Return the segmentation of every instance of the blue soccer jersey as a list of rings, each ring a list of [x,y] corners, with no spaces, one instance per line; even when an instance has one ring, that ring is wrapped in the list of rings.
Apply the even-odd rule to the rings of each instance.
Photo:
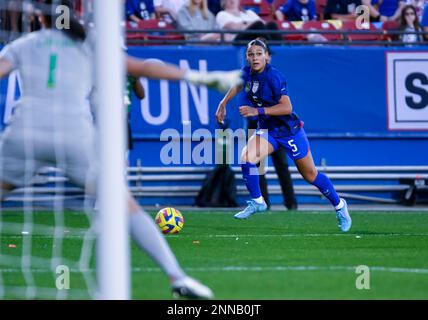
[[[257,108],[268,108],[278,104],[282,95],[288,95],[287,87],[285,78],[281,72],[269,64],[267,64],[263,72],[259,73],[251,73],[251,68],[248,66],[243,68],[243,76],[244,82],[243,93],[241,96],[241,105],[246,105],[248,102],[250,106]],[[288,136],[293,135],[299,131],[301,127],[301,122],[298,116],[294,112],[289,115],[279,116],[258,115],[258,129],[267,129],[270,135],[279,136]]]

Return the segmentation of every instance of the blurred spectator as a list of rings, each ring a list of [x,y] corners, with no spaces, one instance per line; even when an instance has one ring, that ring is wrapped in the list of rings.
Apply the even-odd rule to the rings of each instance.
[[[423,11],[421,22],[421,27],[423,28],[424,32],[428,32],[428,4],[426,4]],[[426,41],[428,41],[428,34],[424,36]]]
[[[74,7],[74,9],[77,15],[80,20],[83,16],[84,10],[83,0],[75,0],[73,1]]]
[[[414,32],[421,32],[423,31],[420,25],[416,10],[413,5],[407,5],[402,8],[400,19],[400,25],[399,29],[405,32],[410,32],[408,33],[404,33],[400,35],[400,40],[406,43],[412,43],[419,42],[423,41],[423,37],[421,34],[417,34]]]
[[[37,30],[41,28],[41,27],[36,10],[36,6],[38,2],[41,2],[41,0],[33,0],[33,2],[26,2],[22,0],[4,0],[0,8],[1,10],[1,14],[0,18],[1,22],[0,29],[6,31],[4,34],[6,41],[11,41],[19,37],[22,32],[29,32]]]
[[[188,0],[153,0],[156,15],[158,19],[162,19],[169,23],[170,23],[177,20],[177,14],[178,12],[181,8],[182,7],[187,4]]]
[[[218,12],[222,11],[221,0],[208,0],[208,9],[216,16]]]
[[[216,19],[218,25],[220,29],[231,30],[265,30],[267,32],[250,34],[251,33],[233,34],[225,34],[225,40],[247,41],[262,36],[269,40],[281,41],[283,37],[279,34],[271,33],[267,30],[278,30],[276,23],[272,22],[265,24],[261,18],[253,11],[249,10],[242,11],[240,8],[240,0],[222,0],[222,6],[224,9],[217,14]]]
[[[356,12],[356,8],[362,4],[360,0],[328,0],[325,8],[324,15],[324,19],[328,20],[329,19],[334,19],[344,21],[354,21],[357,15]]]
[[[155,17],[155,12],[153,2],[153,0],[126,0],[126,16],[127,20],[139,23],[138,22],[141,20],[145,20],[154,19]]]
[[[20,31],[21,33],[22,31],[22,17],[23,1],[21,0],[10,0],[6,1],[6,12],[5,14],[6,18],[5,22],[6,26],[5,30],[7,30],[11,32],[11,36],[12,38],[16,36],[17,37]]]
[[[185,30],[212,30],[216,29],[216,21],[214,16],[208,9],[207,0],[189,0],[188,4],[181,7],[181,8],[178,12],[177,18],[178,28]],[[193,33],[185,34],[186,39],[191,40],[219,40],[221,35],[212,33],[201,34]]]
[[[407,0],[406,4],[411,4],[415,7],[416,11],[419,21],[423,20],[422,19],[422,16],[425,4],[428,3],[428,1],[426,0]]]
[[[370,16],[372,21],[379,21],[383,22],[388,21],[396,21],[400,18],[401,10],[406,4],[405,0],[362,0],[362,3],[370,8]]]
[[[287,0],[284,4],[276,10],[275,15],[278,21],[284,21],[285,15],[289,21],[303,21],[316,20],[317,16],[316,15],[316,6],[314,0]]]

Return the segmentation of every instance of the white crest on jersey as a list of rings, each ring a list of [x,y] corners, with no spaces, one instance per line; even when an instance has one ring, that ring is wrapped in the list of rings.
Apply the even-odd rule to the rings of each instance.
[[[256,93],[259,87],[259,83],[258,81],[254,81],[252,87],[252,92],[255,93]]]

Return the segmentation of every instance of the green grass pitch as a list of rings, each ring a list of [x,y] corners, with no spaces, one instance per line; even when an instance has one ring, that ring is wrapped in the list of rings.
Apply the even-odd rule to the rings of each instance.
[[[257,215],[246,221],[233,220],[233,210],[229,212],[183,212],[185,224],[180,234],[166,236],[180,263],[189,274],[210,286],[218,299],[428,299],[428,212],[352,212],[353,226],[349,233],[343,235],[338,231],[334,213],[320,212],[275,212]],[[168,279],[150,259],[133,244],[132,249],[132,282],[134,299],[171,299]],[[24,235],[3,234],[0,239],[1,254],[12,256],[20,254]],[[82,243],[79,237],[70,232],[64,239],[64,255],[71,259],[78,259]],[[33,255],[48,257],[52,251],[53,240],[45,236],[41,237],[33,236]],[[8,285],[24,284],[23,275],[1,264],[3,282]],[[368,266],[370,273],[369,289],[356,289],[357,278],[356,267],[361,265]],[[88,224],[85,215],[66,212],[66,228],[85,228]],[[34,275],[39,286],[54,286],[55,276],[50,270],[39,270]],[[2,222],[22,222],[22,212],[3,212]],[[38,224],[53,225],[52,213],[36,213],[34,219]],[[72,272],[70,282],[71,289],[84,285],[81,275]]]

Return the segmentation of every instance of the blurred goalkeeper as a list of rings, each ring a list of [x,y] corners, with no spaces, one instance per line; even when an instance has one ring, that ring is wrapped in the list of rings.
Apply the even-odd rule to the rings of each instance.
[[[41,8],[40,21],[45,28],[22,37],[6,46],[0,53],[0,79],[15,70],[19,71],[22,82],[22,96],[16,108],[10,124],[6,129],[0,140],[0,199],[16,188],[29,184],[36,171],[42,167],[52,165],[60,168],[73,183],[88,190],[90,194],[95,194],[96,179],[95,134],[95,128],[88,101],[88,97],[93,90],[92,73],[92,50],[86,39],[86,32],[73,15],[69,29],[57,30],[54,25],[56,7],[52,2],[72,8],[70,1],[66,0],[53,1],[45,0]],[[140,248],[149,254],[170,278],[173,294],[190,298],[212,298],[213,294],[211,290],[185,274],[164,238],[150,216],[146,214],[133,197],[129,195],[128,207],[130,214],[130,233]],[[184,81],[225,91],[241,82],[240,71],[200,73],[190,70],[182,70],[172,65],[163,65],[128,57],[126,61],[128,74],[138,77]]]

